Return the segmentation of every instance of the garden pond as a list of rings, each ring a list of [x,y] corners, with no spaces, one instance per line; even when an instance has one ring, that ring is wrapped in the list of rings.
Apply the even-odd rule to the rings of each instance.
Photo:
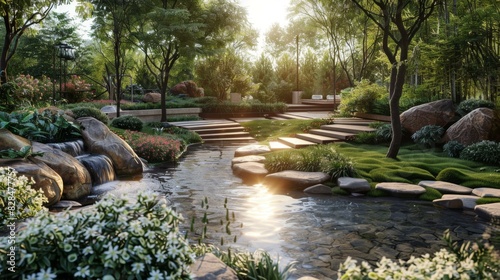
[[[383,256],[393,259],[407,259],[427,253],[431,254],[446,246],[442,238],[445,231],[449,229],[453,239],[459,242],[468,241],[480,241],[487,238],[496,248],[500,248],[500,227],[479,218],[471,211],[461,211],[438,208],[428,202],[393,198],[351,197],[320,195],[307,195],[301,192],[273,193],[272,186],[249,186],[242,183],[240,179],[232,174],[231,163],[237,146],[194,145],[176,164],[160,165],[148,168],[139,181],[114,181],[95,187],[116,194],[125,194],[132,197],[142,190],[151,190],[163,194],[170,206],[183,215],[185,221],[181,229],[188,235],[191,243],[202,241],[224,249],[231,248],[252,252],[261,249],[280,259],[283,265],[295,261],[294,279],[304,276],[312,276],[321,279],[335,279],[338,266],[349,256],[359,260],[365,260],[373,264]]]

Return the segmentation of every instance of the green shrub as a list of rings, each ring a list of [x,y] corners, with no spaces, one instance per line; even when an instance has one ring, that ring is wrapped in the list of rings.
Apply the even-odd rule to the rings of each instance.
[[[167,162],[175,162],[180,154],[183,147],[183,142],[176,139],[170,139],[161,135],[150,135],[139,132],[133,132],[129,130],[121,131],[122,132],[115,131],[115,133],[119,134],[131,147],[137,154],[140,157],[152,163]]]
[[[432,147],[441,140],[442,136],[444,133],[444,128],[434,125],[426,125],[412,135],[412,139],[413,139],[415,143],[428,147]]]
[[[332,180],[341,177],[347,176],[351,177],[355,175],[356,171],[353,162],[348,158],[340,154],[335,150],[333,145],[322,145],[318,146],[313,146],[298,150],[288,150],[275,152],[267,155],[266,157],[265,166],[268,171],[272,173],[288,170],[293,170],[309,172],[313,172],[318,171],[327,173],[331,176]]]
[[[0,167],[0,222],[3,226],[18,221],[19,220],[34,216],[39,212],[43,210],[43,203],[48,201],[43,192],[43,190],[36,190],[31,188],[34,183],[33,179],[28,179],[25,175],[18,176],[16,171],[9,167]],[[8,243],[0,243],[4,245]]]
[[[376,84],[373,84],[366,80],[362,80],[353,90],[348,93],[343,94],[342,98],[342,102],[339,107],[340,113],[342,115],[350,115],[354,112],[373,113],[374,104],[376,100],[388,94],[387,93],[385,88]]]
[[[464,148],[460,154],[460,158],[473,161],[486,163],[489,164],[500,165],[500,143],[492,141],[484,140],[473,144]]]
[[[127,116],[123,116],[112,119],[111,126],[118,128],[129,130],[137,131],[141,131],[143,127],[143,122],[138,117],[129,115]]]
[[[386,124],[388,123],[381,125],[380,125],[375,132],[377,136],[381,141],[386,142],[390,142],[392,138],[392,128],[391,124]]]
[[[458,106],[457,109],[457,113],[462,116],[464,116],[474,110],[480,108],[486,108],[495,109],[495,104],[492,102],[487,100],[473,99],[463,100]]]
[[[354,140],[355,143],[364,144],[376,144],[380,142],[380,139],[378,135],[374,132],[362,132],[357,134]]]
[[[286,104],[281,102],[275,103],[262,103],[258,101],[250,101],[238,103],[234,103],[227,101],[221,102],[212,102],[201,104],[202,112],[205,113],[216,113],[233,114],[250,113],[248,112],[265,114],[284,113],[286,110]]]
[[[383,257],[376,264],[375,268],[371,267],[368,263],[364,261],[359,266],[356,260],[349,257],[340,266],[337,277],[342,280],[355,279],[499,279],[500,275],[500,260],[493,247],[486,242],[485,244],[475,244],[472,247],[470,242],[466,243],[461,246],[457,243],[452,241],[448,230],[443,237],[448,244],[449,249],[442,249],[438,252],[434,253],[432,257],[428,254],[418,257],[413,257],[409,260],[405,261],[401,260],[393,260]]]
[[[451,140],[453,141],[450,141],[443,146],[443,151],[446,152],[449,157],[457,158],[460,157],[460,154],[465,147],[464,145],[457,141]]]
[[[109,119],[107,115],[98,109],[94,107],[78,107],[71,109],[74,115],[75,119],[77,119],[83,117],[92,117],[102,122],[107,125],[109,121]]]
[[[45,212],[26,222],[26,228],[18,232],[16,237],[15,272],[7,271],[7,252],[8,248],[7,237],[1,237],[0,272],[6,279],[55,279],[80,279],[84,278],[97,279],[144,279],[156,277],[155,279],[190,279],[189,266],[194,261],[189,245],[178,229],[181,217],[158,199],[155,195],[139,193],[136,202],[129,201],[125,198],[117,198],[108,196],[96,203],[93,211],[74,211],[52,214]],[[44,278],[39,275],[51,275]]]

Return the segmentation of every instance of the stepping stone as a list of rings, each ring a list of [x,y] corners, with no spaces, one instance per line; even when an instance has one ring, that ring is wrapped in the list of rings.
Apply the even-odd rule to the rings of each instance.
[[[68,200],[61,200],[55,204],[50,207],[55,208],[64,208],[77,207],[81,207],[84,206],[80,203],[76,201]]]
[[[194,280],[210,279],[214,279],[237,280],[238,278],[236,272],[231,268],[222,262],[221,260],[211,253],[208,253],[203,256],[195,260],[195,261],[190,267],[190,271],[192,272]]]
[[[463,204],[462,200],[457,198],[451,199],[446,199],[440,198],[442,199],[437,199],[433,200],[433,204],[436,206],[439,206],[444,208],[453,209],[463,209]]]
[[[269,144],[271,151],[284,150],[293,149],[293,148],[285,144],[278,141],[270,141]]]
[[[267,175],[264,179],[263,184],[272,189],[302,190],[314,185],[323,183],[331,179],[330,175],[322,172],[308,172],[287,170]]]
[[[233,174],[237,176],[242,179],[244,183],[253,184],[260,183],[269,172],[268,171],[263,163],[253,162],[245,162],[243,163],[236,164],[232,166]]]
[[[371,190],[371,188],[369,182],[365,179],[346,177],[341,177],[337,179],[337,183],[340,188],[351,193],[365,193]]]
[[[463,207],[463,208],[472,209],[476,206],[476,202],[479,198],[478,196],[472,195],[462,195],[448,194],[444,194],[441,199],[444,200],[454,200],[458,199],[462,201]]]
[[[493,221],[495,223],[500,224],[500,203],[493,203],[489,204],[477,205],[474,209],[474,210],[478,215],[479,216],[485,219]]]
[[[242,163],[247,162],[255,162],[262,163],[264,162],[266,158],[264,156],[254,155],[250,155],[248,156],[236,157],[232,159],[231,166]]]
[[[471,193],[480,197],[493,197],[500,198],[500,189],[490,188],[475,188]]]
[[[383,183],[378,183],[375,188],[381,190],[388,192],[391,195],[396,197],[409,198],[415,198],[426,192],[425,188],[422,187],[417,185],[413,184],[394,182],[385,182]]]
[[[422,181],[417,185],[424,187],[428,187],[437,190],[443,194],[461,194],[468,195],[472,193],[472,189],[470,188],[459,185],[452,183],[441,181]]]
[[[332,193],[332,188],[323,184],[318,184],[314,185],[305,189],[304,192],[310,194],[326,194],[331,195]]]
[[[250,155],[256,155],[271,152],[270,148],[266,145],[252,144],[251,145],[247,145],[236,149],[234,157],[238,157]]]

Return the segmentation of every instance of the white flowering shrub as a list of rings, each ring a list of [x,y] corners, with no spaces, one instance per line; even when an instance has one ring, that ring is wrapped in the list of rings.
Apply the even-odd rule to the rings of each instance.
[[[359,266],[356,260],[348,257],[344,263],[340,265],[338,272],[338,279],[343,280],[351,279],[354,280],[383,279],[428,280],[455,279],[500,279],[500,259],[492,246],[487,244],[481,245],[476,243],[471,247],[469,242],[459,247],[456,243],[452,243],[448,231],[443,239],[449,244],[450,250],[442,249],[435,253],[432,258],[428,253],[418,258],[412,256],[408,261],[399,260],[395,261],[383,257],[374,268],[364,261]]]
[[[29,180],[25,175],[18,176],[16,171],[9,167],[0,167],[0,224],[4,225],[15,222],[15,221],[33,216],[40,211],[44,209],[43,203],[48,201],[42,190],[36,190],[30,187],[34,184],[34,180]]]
[[[156,195],[140,193],[133,203],[124,198],[107,197],[95,204],[95,209],[84,211],[68,211],[54,215],[45,212],[26,222],[26,229],[19,231],[15,241],[17,247],[15,273],[2,265],[0,269],[0,274],[7,279],[162,279],[190,279],[189,266],[195,259],[187,242],[180,233],[178,227],[181,216],[156,199]],[[0,252],[0,263],[6,264],[6,253]],[[0,244],[6,244],[4,238],[0,238]]]

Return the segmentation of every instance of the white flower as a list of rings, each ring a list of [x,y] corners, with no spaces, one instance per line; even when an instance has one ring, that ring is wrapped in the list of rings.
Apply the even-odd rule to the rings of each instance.
[[[153,270],[152,272],[151,270],[150,277],[146,279],[150,280],[159,280],[164,279],[163,275],[162,274],[159,270]]]
[[[140,273],[140,272],[144,271],[145,266],[144,265],[143,263],[137,263],[137,262],[132,264],[132,272],[136,274]]]
[[[51,270],[50,266],[47,270],[43,269],[41,269],[41,271],[37,273],[36,277],[38,277],[35,279],[42,280],[47,280],[56,279],[57,275],[52,273],[51,274]]]
[[[82,267],[78,266],[77,268],[77,272],[73,275],[75,276],[78,277],[87,278],[85,277],[90,276],[90,270],[89,266]]]
[[[117,245],[115,246],[110,246],[112,245],[108,246],[108,250],[104,253],[107,259],[111,259],[113,261],[117,260],[119,257],[119,250]]]
[[[86,255],[93,254],[94,252],[92,248],[93,247],[87,246],[89,247],[85,247],[83,250],[83,254]]]
[[[159,249],[155,255],[157,261],[161,263],[162,263],[167,259],[167,255],[166,255],[160,250]]]

